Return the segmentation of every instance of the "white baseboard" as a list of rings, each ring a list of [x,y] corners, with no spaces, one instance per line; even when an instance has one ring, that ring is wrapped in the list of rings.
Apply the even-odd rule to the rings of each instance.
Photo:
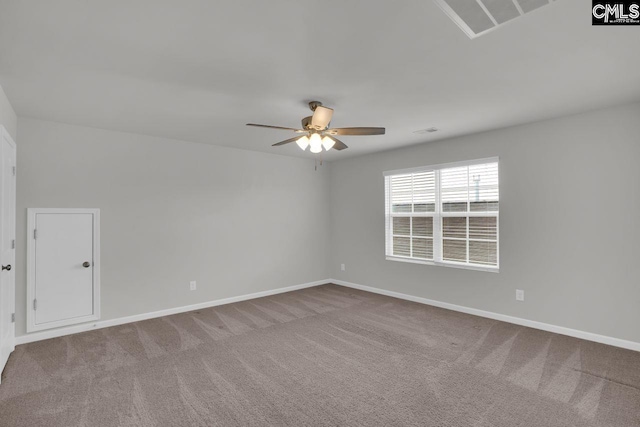
[[[185,306],[167,309],[109,320],[93,322],[39,332],[22,335],[15,338],[15,345],[19,345],[82,332],[135,322],[145,320],[217,306],[259,298],[316,286],[329,283],[327,279],[313,282],[265,291],[211,301]]]
[[[613,346],[636,351],[640,351],[640,343],[582,331],[535,321],[457,305],[373,287],[357,284],[335,279],[328,279],[297,285],[217,300],[120,318],[83,324],[23,335],[15,338],[15,345],[23,344],[113,326],[175,314],[181,313],[263,297],[317,286],[329,283],[415,302],[514,324]]]
[[[525,319],[467,307],[457,305],[428,299],[401,293],[348,282],[334,279],[330,279],[330,282],[338,285],[406,300],[455,311],[487,318],[541,330],[586,340],[600,343],[631,350],[640,351],[640,343],[587,332]]]

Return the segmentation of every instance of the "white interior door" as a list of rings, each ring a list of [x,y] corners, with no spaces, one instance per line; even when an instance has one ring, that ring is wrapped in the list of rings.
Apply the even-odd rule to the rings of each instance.
[[[97,210],[61,209],[29,209],[29,217],[33,230],[30,264],[31,275],[30,282],[33,292],[30,309],[32,313],[30,325],[32,330],[39,330],[79,323],[99,319],[99,313],[96,269],[97,265],[96,242]]]
[[[14,350],[15,332],[15,249],[15,211],[16,207],[15,186],[16,146],[4,128],[0,126],[1,143],[0,152],[0,253],[0,261],[2,268],[0,275],[0,373],[3,369],[10,354]]]

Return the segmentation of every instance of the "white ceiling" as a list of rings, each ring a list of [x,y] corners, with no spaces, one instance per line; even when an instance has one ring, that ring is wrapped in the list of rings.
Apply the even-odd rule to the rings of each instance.
[[[104,1],[70,0],[12,1],[0,0],[0,82],[18,115],[89,126],[288,155],[312,157],[292,145],[273,149],[270,144],[294,136],[284,131],[246,128],[247,122],[297,127],[301,118],[310,113],[305,103],[314,98],[335,109],[332,126],[386,126],[387,136],[342,138],[350,149],[328,154],[330,160],[548,118],[640,99],[640,57],[637,52],[640,35],[637,27],[591,27],[590,4],[583,0],[559,0],[472,41],[430,0],[268,0],[201,1],[117,0]],[[434,134],[417,135],[412,132],[434,126],[442,130]]]

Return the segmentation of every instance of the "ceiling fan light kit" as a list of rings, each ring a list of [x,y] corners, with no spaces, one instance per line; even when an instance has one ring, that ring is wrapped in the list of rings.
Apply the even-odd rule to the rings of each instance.
[[[335,145],[335,141],[328,136],[324,136],[322,139],[322,144],[326,151],[329,151]]]
[[[273,146],[279,146],[294,142],[304,151],[309,146],[311,153],[318,154],[324,150],[328,151],[332,149],[341,150],[348,148],[348,146],[334,136],[336,135],[357,136],[380,135],[385,135],[385,128],[367,127],[337,128],[329,128],[334,110],[323,106],[319,101],[309,102],[309,108],[313,111],[313,115],[302,119],[302,129],[256,124],[250,123],[246,126],[260,127],[292,131],[304,135],[300,137],[295,137],[273,144]]]
[[[305,136],[300,137],[296,142],[299,147],[304,151],[309,145],[309,137],[305,135]]]
[[[315,154],[322,152],[322,139],[318,133],[312,133],[310,137],[309,138],[310,151]]]

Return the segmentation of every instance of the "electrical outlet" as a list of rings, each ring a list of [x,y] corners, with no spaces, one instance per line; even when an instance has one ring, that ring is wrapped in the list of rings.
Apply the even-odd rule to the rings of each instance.
[[[191,281],[190,284],[190,290],[193,291],[197,289],[196,281]]]
[[[516,290],[516,300],[519,301],[524,301],[525,298],[524,294],[524,290]]]
[[[341,264],[341,271],[345,271],[346,269],[345,264]]]

